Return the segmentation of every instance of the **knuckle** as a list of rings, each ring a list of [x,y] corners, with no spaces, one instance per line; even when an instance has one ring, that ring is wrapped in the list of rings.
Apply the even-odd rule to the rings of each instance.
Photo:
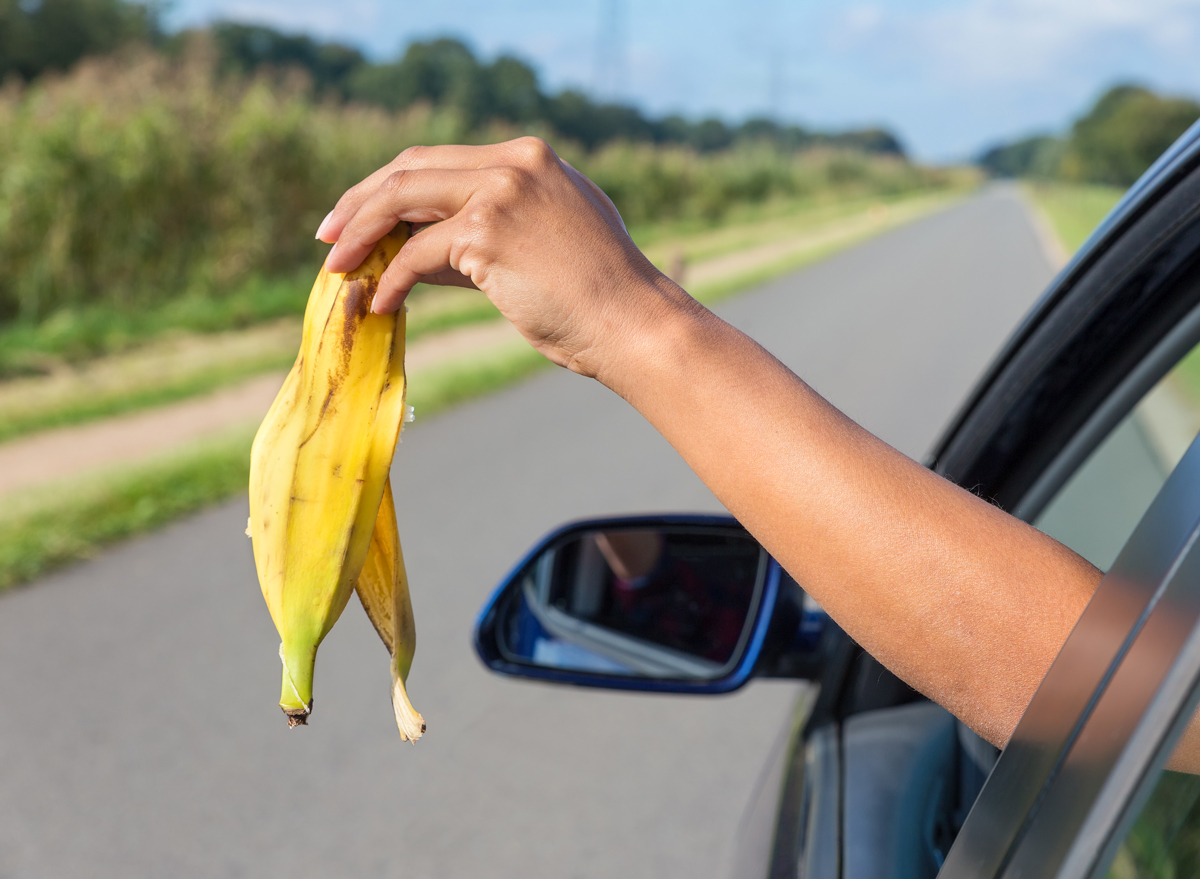
[[[505,201],[509,201],[518,197],[526,188],[529,182],[529,174],[521,168],[505,166],[495,169],[493,174],[492,189],[499,198]]]
[[[518,138],[515,142],[523,158],[535,166],[547,165],[557,160],[556,154],[547,142],[539,137],[530,135]]]
[[[406,165],[416,163],[428,152],[429,148],[423,145],[413,145],[408,147],[399,153],[394,161],[394,164],[401,165]]]
[[[381,187],[388,196],[395,196],[401,193],[405,188],[409,171],[404,169],[400,169],[390,174],[384,181]]]
[[[469,230],[480,230],[486,228],[491,224],[494,214],[492,210],[485,206],[479,205],[474,205],[464,214],[463,221]]]

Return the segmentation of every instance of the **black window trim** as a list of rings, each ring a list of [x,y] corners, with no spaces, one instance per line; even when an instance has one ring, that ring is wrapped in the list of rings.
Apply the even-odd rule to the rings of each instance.
[[[1001,349],[935,445],[929,466],[935,467],[949,454],[956,438],[960,437],[979,408],[987,405],[989,392],[1020,351],[1046,319],[1073,290],[1077,289],[1101,256],[1186,176],[1200,163],[1200,120],[1196,121],[1134,184],[1101,222],[1053,280]]]

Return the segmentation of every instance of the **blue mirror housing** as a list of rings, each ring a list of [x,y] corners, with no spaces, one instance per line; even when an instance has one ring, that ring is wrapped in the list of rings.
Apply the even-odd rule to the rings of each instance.
[[[558,683],[636,691],[713,694],[735,691],[750,679],[764,649],[784,575],[779,566],[732,516],[661,515],[594,519],[570,523],[547,534],[506,576],[479,614],[474,633],[474,645],[483,664],[496,673]]]

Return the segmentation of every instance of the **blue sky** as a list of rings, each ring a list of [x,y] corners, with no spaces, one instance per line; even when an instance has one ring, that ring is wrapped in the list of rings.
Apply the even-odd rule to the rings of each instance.
[[[1036,131],[1061,129],[1110,83],[1134,80],[1168,92],[1200,95],[1200,0],[909,0],[903,3],[824,0],[674,0],[428,0],[420,4],[380,0],[175,0],[169,21],[175,27],[221,18],[256,22],[355,44],[375,58],[389,58],[410,40],[448,34],[462,37],[484,56],[510,51],[533,64],[550,90],[571,86],[612,92],[654,114],[678,111],[690,116],[718,115],[732,121],[770,111],[789,120],[825,128],[881,123],[896,132],[919,159],[943,160],[969,156],[991,142]],[[623,46],[624,64],[598,63],[601,46]]]

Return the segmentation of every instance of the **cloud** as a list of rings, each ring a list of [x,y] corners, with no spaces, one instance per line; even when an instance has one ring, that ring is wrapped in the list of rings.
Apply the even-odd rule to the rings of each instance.
[[[855,4],[835,14],[830,33],[843,51],[872,51],[883,64],[921,68],[929,75],[974,84],[1031,83],[1091,70],[1114,61],[1113,52],[1129,61],[1153,52],[1169,63],[1191,65],[1200,33],[1200,3],[1195,0],[969,0],[965,2],[928,4],[923,8]]]

